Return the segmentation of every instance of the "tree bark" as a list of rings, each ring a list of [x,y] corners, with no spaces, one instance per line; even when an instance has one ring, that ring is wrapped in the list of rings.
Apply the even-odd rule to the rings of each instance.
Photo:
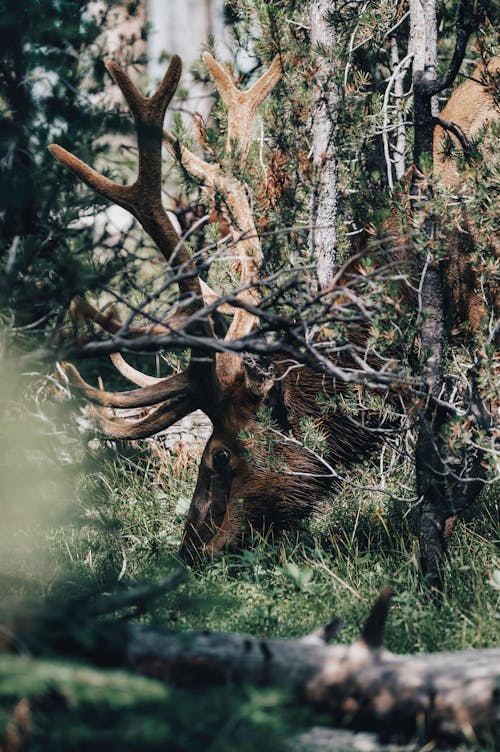
[[[445,523],[454,513],[452,493],[441,436],[447,418],[435,400],[446,398],[443,362],[445,336],[444,291],[441,266],[434,256],[433,246],[436,233],[436,219],[432,212],[433,190],[421,172],[424,160],[432,161],[434,124],[437,113],[436,95],[437,73],[437,28],[435,0],[410,0],[410,50],[413,55],[414,121],[414,170],[411,189],[413,212],[425,212],[423,229],[427,242],[427,252],[420,262],[420,288],[418,333],[420,342],[419,371],[427,392],[426,404],[420,416],[415,456],[417,491],[420,501],[419,543],[422,570],[430,586],[440,591],[442,587],[442,560],[445,549]]]
[[[423,227],[428,247],[426,257],[421,259],[420,275],[419,326],[420,351],[419,356],[419,371],[430,397],[442,397],[443,381],[444,307],[443,287],[439,265],[433,257],[432,248],[435,232],[435,220],[429,207],[433,193],[419,171],[423,158],[432,159],[434,121],[433,116],[433,100],[428,87],[436,80],[437,58],[437,32],[435,0],[410,0],[410,50],[413,55],[414,116],[414,146],[413,159],[415,166],[411,189],[413,210],[427,212]],[[420,519],[419,532],[421,565],[430,585],[437,589],[441,589],[441,561],[445,546],[444,529],[446,514],[441,503],[445,471],[439,452],[439,417],[428,401],[420,419],[415,455],[417,490],[420,501]]]
[[[393,148],[393,156],[395,173],[397,180],[401,180],[406,172],[405,156],[406,140],[406,129],[404,111],[404,91],[403,84],[406,68],[400,61],[397,40],[395,34],[390,38],[391,48],[391,64],[393,71],[396,75],[394,86],[394,94],[397,126],[396,135],[396,142]]]
[[[420,348],[418,369],[426,390],[426,403],[420,417],[415,459],[416,465],[417,491],[420,501],[420,541],[422,569],[430,585],[439,590],[442,584],[441,561],[444,553],[446,520],[472,501],[481,489],[485,472],[480,451],[457,471],[449,460],[445,429],[450,418],[444,406],[449,396],[444,371],[444,346],[446,339],[444,284],[442,263],[433,255],[437,220],[432,211],[433,191],[424,173],[431,167],[434,128],[438,120],[437,115],[436,95],[452,84],[459,70],[465,54],[468,39],[484,14],[487,3],[474,3],[469,9],[467,0],[456,0],[456,32],[455,47],[446,74],[441,77],[437,77],[437,33],[435,0],[410,0],[411,51],[413,55],[414,121],[414,170],[411,189],[413,212],[424,212],[423,231],[426,241],[426,254],[420,261],[420,285],[419,332]],[[473,475],[468,474],[467,463],[472,469]]]
[[[435,96],[429,93],[428,85],[434,84],[437,78],[437,31],[436,8],[435,0],[410,0],[410,37],[409,50],[413,57],[413,70],[414,96],[414,153],[413,157],[415,165],[419,165],[423,154],[432,155],[432,141],[434,126],[433,115],[437,115],[437,102]]]
[[[310,246],[313,257],[317,262],[317,272],[320,288],[325,289],[331,282],[335,273],[337,240],[336,233],[337,203],[337,166],[334,141],[339,97],[335,79],[335,54],[336,40],[334,27],[326,21],[325,14],[334,12],[335,6],[334,0],[313,0],[310,11],[311,25],[311,43],[316,49],[318,60],[318,68],[315,78],[313,98],[313,162],[315,169],[315,180],[311,202],[311,221]]]
[[[385,589],[373,607],[359,640],[350,645],[328,645],[325,640],[329,627],[303,638],[286,640],[254,638],[239,634],[201,632],[178,634],[157,631],[138,625],[134,627],[128,654],[131,666],[137,671],[170,683],[193,685],[234,682],[263,686],[286,685],[293,687],[304,701],[327,712],[333,725],[377,732],[380,740],[408,740],[418,737],[419,743],[462,740],[491,742],[500,736],[500,697],[498,691],[500,676],[500,649],[479,650],[419,655],[396,655],[382,648],[382,635],[390,594]]]

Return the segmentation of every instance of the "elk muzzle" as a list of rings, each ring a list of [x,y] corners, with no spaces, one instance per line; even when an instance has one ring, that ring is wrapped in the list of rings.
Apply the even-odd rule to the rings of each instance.
[[[218,552],[227,540],[224,531],[229,517],[231,488],[233,475],[230,463],[230,452],[224,449],[217,449],[211,456],[209,464],[205,455],[201,462],[196,485],[184,529],[182,542],[179,554],[184,561],[191,564],[200,559],[203,554]]]

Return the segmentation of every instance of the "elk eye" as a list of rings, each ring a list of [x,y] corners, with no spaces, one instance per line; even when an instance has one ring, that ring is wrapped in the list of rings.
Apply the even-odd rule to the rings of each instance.
[[[226,468],[229,462],[230,456],[228,451],[224,450],[217,450],[213,455],[212,460],[213,466],[216,471],[221,472],[225,468]]]

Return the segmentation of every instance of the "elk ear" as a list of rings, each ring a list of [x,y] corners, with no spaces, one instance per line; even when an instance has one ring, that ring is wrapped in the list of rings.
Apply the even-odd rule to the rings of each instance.
[[[243,362],[243,366],[246,390],[257,399],[261,399],[265,398],[275,383],[275,369],[272,360],[267,361],[263,359],[256,360],[255,358],[248,358]]]

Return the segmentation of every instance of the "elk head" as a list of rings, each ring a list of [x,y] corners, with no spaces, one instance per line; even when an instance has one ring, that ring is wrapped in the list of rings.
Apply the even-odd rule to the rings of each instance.
[[[180,334],[194,342],[186,370],[163,379],[154,379],[130,367],[118,352],[110,357],[119,371],[139,388],[120,393],[102,391],[86,383],[72,364],[63,364],[73,383],[98,407],[93,409],[99,430],[110,439],[141,439],[159,432],[199,408],[212,420],[213,432],[202,454],[196,486],[185,526],[181,554],[190,561],[203,552],[215,552],[239,536],[244,517],[258,527],[310,512],[336,474],[332,467],[336,462],[354,460],[376,444],[368,426],[356,424],[335,407],[325,418],[328,463],[313,451],[307,451],[298,440],[301,419],[307,415],[320,425],[317,397],[323,392],[328,400],[343,390],[341,383],[299,366],[291,372],[284,358],[274,357],[272,368],[258,377],[246,366],[242,356],[217,347],[210,315],[216,310],[233,316],[225,340],[242,342],[258,324],[259,288],[258,274],[263,256],[244,184],[227,170],[228,158],[220,164],[204,161],[163,130],[163,117],[180,78],[181,62],[175,55],[158,90],[150,97],[144,97],[114,62],[106,66],[121,90],[136,121],[139,146],[139,167],[136,182],[127,187],[108,180],[59,146],[50,147],[53,154],[93,190],[130,211],[138,219],[172,269],[179,288],[179,305],[173,318],[140,327],[127,326],[80,300],[77,304],[80,312],[114,334],[119,334],[123,350],[131,337]],[[174,230],[161,199],[162,149],[163,143],[191,175],[200,180],[209,194],[224,196],[226,220],[241,280],[229,306],[200,278],[190,252]],[[225,70],[206,52],[204,60],[228,110],[227,157],[237,145],[239,174],[247,161],[257,108],[281,77],[278,58],[248,92],[239,91]],[[249,450],[259,433],[258,414],[263,405],[272,412],[278,443],[277,453],[258,451],[250,455]],[[105,408],[150,408],[146,416],[139,419],[112,416]],[[201,346],[209,340],[213,347],[209,350]]]
[[[177,87],[181,71],[180,57],[174,56],[158,89],[151,97],[143,96],[120,67],[113,62],[107,62],[107,69],[123,93],[136,123],[139,149],[138,177],[131,186],[119,185],[104,177],[58,145],[49,147],[54,156],[74,172],[85,183],[101,195],[131,212],[153,240],[178,279],[179,303],[176,314],[167,321],[140,327],[126,327],[113,316],[106,316],[85,301],[76,301],[79,312],[114,334],[119,333],[126,338],[171,333],[179,330],[200,338],[215,338],[209,312],[216,309],[233,316],[225,340],[240,339],[251,332],[259,319],[248,310],[258,306],[257,274],[263,258],[244,184],[217,163],[208,163],[178,143],[162,126],[166,109]],[[231,537],[236,525],[235,502],[245,497],[249,486],[258,492],[260,484],[255,482],[255,470],[248,461],[239,435],[253,424],[258,410],[272,386],[272,379],[266,378],[257,381],[250,376],[240,356],[225,352],[207,353],[194,348],[191,352],[189,365],[184,372],[162,379],[153,379],[130,367],[118,353],[111,356],[117,369],[140,388],[118,393],[96,389],[84,381],[73,365],[62,364],[71,380],[97,406],[93,411],[99,430],[110,439],[141,439],[157,433],[197,409],[204,411],[213,423],[213,432],[203,453],[197,482],[186,525],[182,553],[190,558],[199,550],[217,550]],[[172,225],[161,199],[162,145],[182,161],[183,167],[202,182],[208,192],[223,194],[227,208],[226,217],[233,242],[232,250],[240,272],[240,285],[230,308],[199,278],[194,261]],[[249,91],[237,90],[229,74],[206,52],[205,61],[228,111],[227,154],[237,146],[239,167],[243,168],[249,153],[257,108],[281,77],[281,69],[278,57]],[[152,408],[145,417],[136,420],[110,415],[106,408]]]

